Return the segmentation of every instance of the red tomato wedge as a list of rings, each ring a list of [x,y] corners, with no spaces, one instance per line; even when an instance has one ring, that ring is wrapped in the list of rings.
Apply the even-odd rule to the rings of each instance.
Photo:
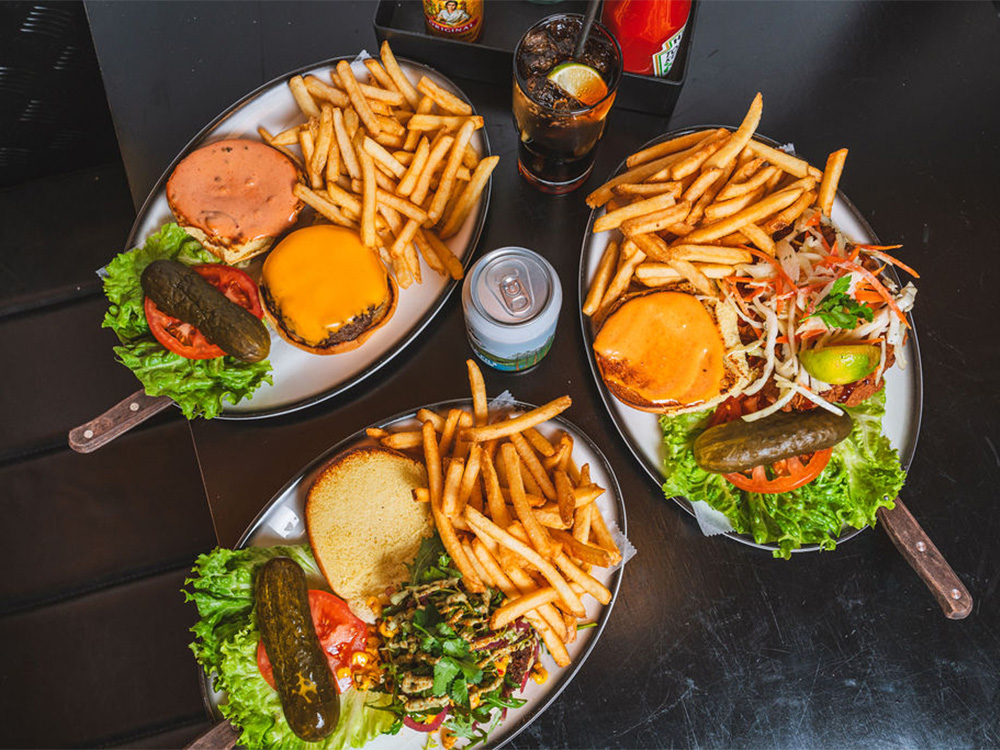
[[[807,484],[816,478],[828,464],[832,454],[832,447],[810,453],[777,461],[770,465],[760,465],[746,471],[723,474],[722,476],[733,485],[745,491],[763,494],[773,494],[791,491]],[[741,417],[744,412],[744,405],[739,399],[729,398],[718,406],[709,421],[710,426],[732,421]],[[756,410],[751,406],[750,411]]]
[[[189,359],[207,359],[225,356],[225,352],[206,338],[196,327],[165,313],[147,296],[144,301],[144,309],[151,332],[158,342],[170,351]],[[238,269],[220,263],[199,265],[192,268],[233,302],[245,308],[259,319],[264,316],[256,285],[250,276]]]
[[[780,460],[767,467],[760,465],[747,472],[736,472],[723,475],[725,479],[737,487],[746,491],[767,494],[788,492],[808,484],[819,475],[829,462],[833,450],[829,448],[804,455]]]
[[[338,670],[345,667],[350,669],[352,655],[357,652],[364,652],[367,644],[367,625],[352,613],[345,601],[330,593],[318,590],[309,590],[308,595],[313,624],[340,693],[343,693],[354,685],[350,674],[344,676],[338,675]],[[258,644],[257,657],[258,670],[271,687],[275,688],[272,667],[262,641]]]

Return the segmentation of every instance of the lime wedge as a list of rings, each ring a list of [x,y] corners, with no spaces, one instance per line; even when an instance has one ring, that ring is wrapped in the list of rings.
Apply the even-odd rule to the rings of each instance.
[[[607,95],[608,89],[600,73],[596,69],[581,63],[568,62],[558,65],[550,71],[547,78],[567,93],[588,106],[595,104]]]
[[[872,345],[857,344],[859,345],[836,345],[800,352],[798,356],[801,363],[809,374],[824,382],[832,384],[847,384],[864,378],[877,367],[880,357],[880,348]]]

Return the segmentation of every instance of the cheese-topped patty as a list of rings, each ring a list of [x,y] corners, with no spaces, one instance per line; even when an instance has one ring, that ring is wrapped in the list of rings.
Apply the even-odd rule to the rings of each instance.
[[[387,320],[395,309],[396,287],[375,252],[363,245],[356,231],[333,225],[320,224],[294,231],[282,240],[268,256],[263,266],[261,286],[265,307],[282,336],[292,344],[316,353],[333,353],[355,348],[376,328]]]

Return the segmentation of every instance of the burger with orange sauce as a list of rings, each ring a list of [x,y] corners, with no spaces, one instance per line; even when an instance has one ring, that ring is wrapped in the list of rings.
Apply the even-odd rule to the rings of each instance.
[[[630,295],[614,306],[605,317],[594,341],[595,357],[603,380],[613,395],[628,406],[647,412],[674,414],[711,408],[742,389],[751,381],[752,373],[744,355],[737,350],[740,344],[737,319],[729,307],[708,298],[702,299],[679,289],[673,290],[653,290]]]

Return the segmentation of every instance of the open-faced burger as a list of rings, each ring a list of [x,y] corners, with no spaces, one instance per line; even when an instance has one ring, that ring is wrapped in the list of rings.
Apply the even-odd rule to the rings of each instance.
[[[167,182],[166,193],[168,203],[179,224],[208,250],[229,264],[244,261],[268,250],[276,239],[294,224],[304,205],[292,191],[299,180],[298,169],[288,157],[265,143],[244,139],[228,139],[209,144],[192,152],[177,165]]]

